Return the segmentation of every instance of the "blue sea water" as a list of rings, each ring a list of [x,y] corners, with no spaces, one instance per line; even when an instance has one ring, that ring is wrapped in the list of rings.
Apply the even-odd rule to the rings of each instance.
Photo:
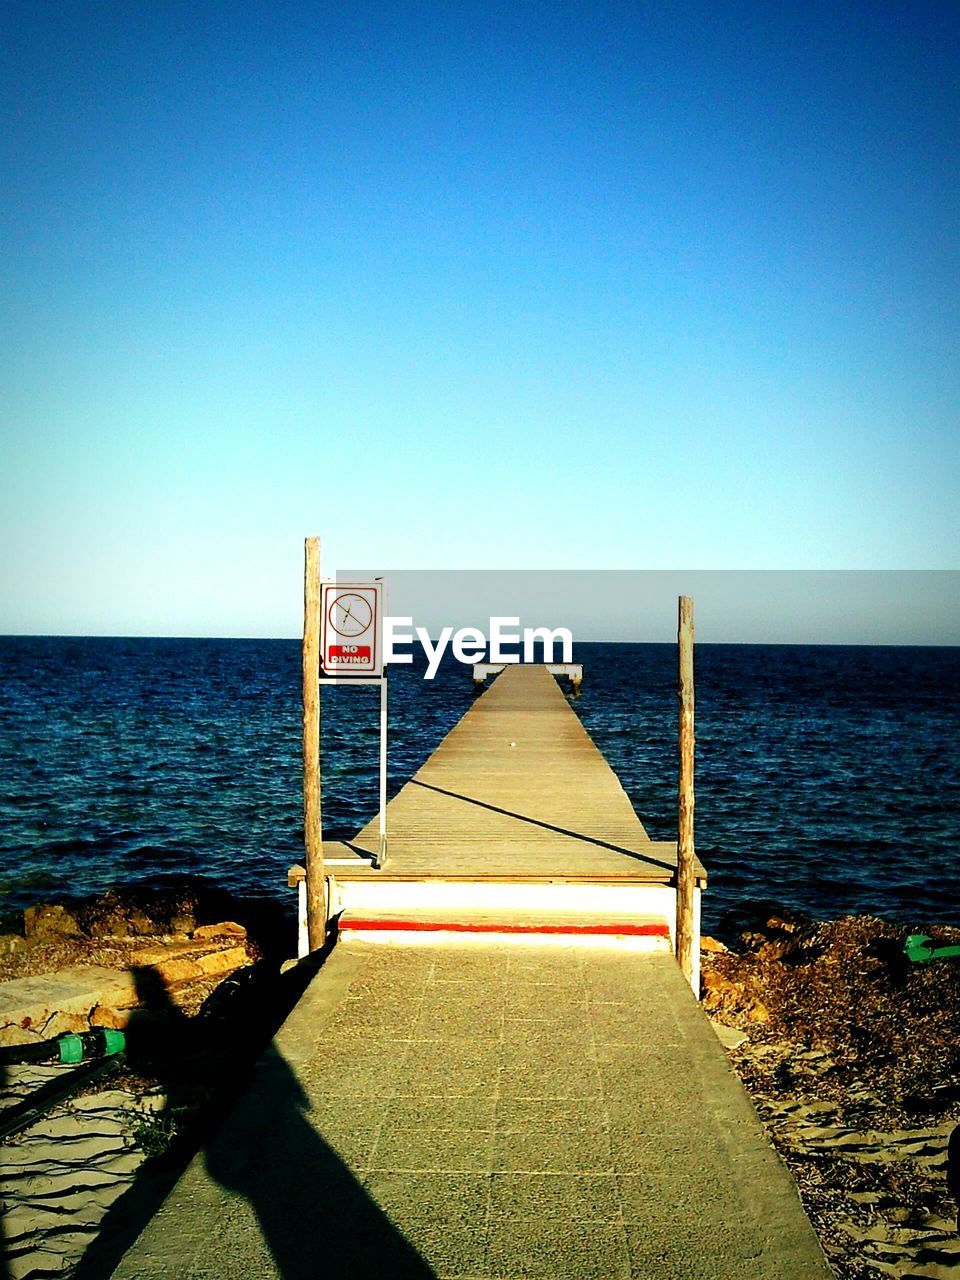
[[[172,876],[203,875],[238,893],[290,900],[285,870],[301,858],[300,655],[297,641],[37,638],[0,637],[0,911],[137,882],[157,884]],[[702,645],[697,647],[697,849],[711,876],[704,906],[705,928],[714,928],[725,912],[747,898],[772,898],[820,917],[866,911],[911,924],[960,923],[960,650],[951,648]],[[586,665],[583,688],[571,703],[623,782],[651,838],[673,839],[676,821],[676,651],[671,645],[581,644],[574,655]],[[379,695],[372,687],[323,689],[324,828],[327,838],[349,836],[376,811]],[[467,709],[475,695],[467,668],[447,660],[434,682],[421,680],[422,666],[391,668],[389,790],[393,795]]]

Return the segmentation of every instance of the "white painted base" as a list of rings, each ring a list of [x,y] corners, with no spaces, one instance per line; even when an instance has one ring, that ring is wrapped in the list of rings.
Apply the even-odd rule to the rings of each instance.
[[[593,946],[637,950],[676,950],[676,888],[660,884],[485,883],[454,881],[388,881],[371,879],[340,881],[330,879],[330,916],[346,912],[358,918],[386,913],[417,918],[418,913],[455,912],[461,918],[498,911],[520,919],[525,913],[554,914],[573,919],[578,917],[607,918],[624,922],[658,920],[669,928],[669,944],[666,939],[601,935],[588,940],[585,935],[507,935],[375,930],[362,934],[365,941],[390,942],[399,945],[455,940],[458,945],[501,939],[522,946]],[[692,992],[700,999],[700,940],[702,889],[696,888],[694,896]],[[352,931],[344,937],[358,936]]]
[[[560,949],[587,948],[599,950],[662,953],[672,951],[669,940],[664,937],[644,937],[617,935],[598,935],[522,934],[489,932],[467,933],[454,931],[380,930],[347,929],[340,934],[340,946],[355,941],[385,945],[408,946],[431,946],[482,947],[494,944],[520,948]]]
[[[570,916],[608,916],[629,921],[654,918],[668,923],[673,937],[676,909],[676,892],[671,886],[642,884],[496,883],[441,881],[384,881],[371,879],[336,882],[337,898],[331,909],[334,914],[342,910],[359,916],[379,912],[414,913],[421,911],[447,911],[488,913],[492,911],[554,913]]]
[[[299,881],[297,886],[298,894],[298,960],[309,954],[306,883],[305,879]]]

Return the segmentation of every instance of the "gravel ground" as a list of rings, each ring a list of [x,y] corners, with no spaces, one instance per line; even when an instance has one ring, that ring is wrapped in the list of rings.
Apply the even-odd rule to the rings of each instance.
[[[796,1177],[804,1203],[836,1272],[844,1280],[876,1280],[877,1276],[943,1280],[960,1277],[960,1239],[957,1234],[957,1170],[948,1159],[948,1142],[960,1123],[960,958],[913,964],[902,953],[908,930],[869,916],[814,923],[762,905],[742,913],[732,950],[704,956],[704,1006],[715,1019],[749,1036],[730,1056],[777,1147]],[[927,928],[936,945],[960,943],[960,929]]]

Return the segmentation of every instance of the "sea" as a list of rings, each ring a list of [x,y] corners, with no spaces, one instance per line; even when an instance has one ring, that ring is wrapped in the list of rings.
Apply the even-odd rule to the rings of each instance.
[[[0,637],[0,916],[40,901],[61,901],[135,883],[156,886],[199,876],[242,896],[274,898],[294,906],[285,873],[302,858],[300,642],[283,640]],[[749,901],[772,901],[821,919],[864,912],[919,928],[960,922],[960,648],[700,644],[696,651],[696,847],[709,873],[703,928],[722,932]],[[569,702],[615,770],[652,839],[672,839],[676,833],[677,739],[676,648],[670,644],[577,644],[573,657],[584,664],[584,684]],[[379,714],[377,688],[339,685],[321,690],[324,838],[347,838],[377,812]],[[423,680],[424,662],[389,670],[388,792],[395,794],[476,698],[469,668],[447,657],[433,681]]]

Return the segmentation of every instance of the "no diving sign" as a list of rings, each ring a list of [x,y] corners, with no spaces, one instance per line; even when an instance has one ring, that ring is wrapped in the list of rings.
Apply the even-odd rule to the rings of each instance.
[[[382,596],[380,583],[349,584],[329,582],[321,585],[321,666],[326,676],[380,676],[382,672]]]

